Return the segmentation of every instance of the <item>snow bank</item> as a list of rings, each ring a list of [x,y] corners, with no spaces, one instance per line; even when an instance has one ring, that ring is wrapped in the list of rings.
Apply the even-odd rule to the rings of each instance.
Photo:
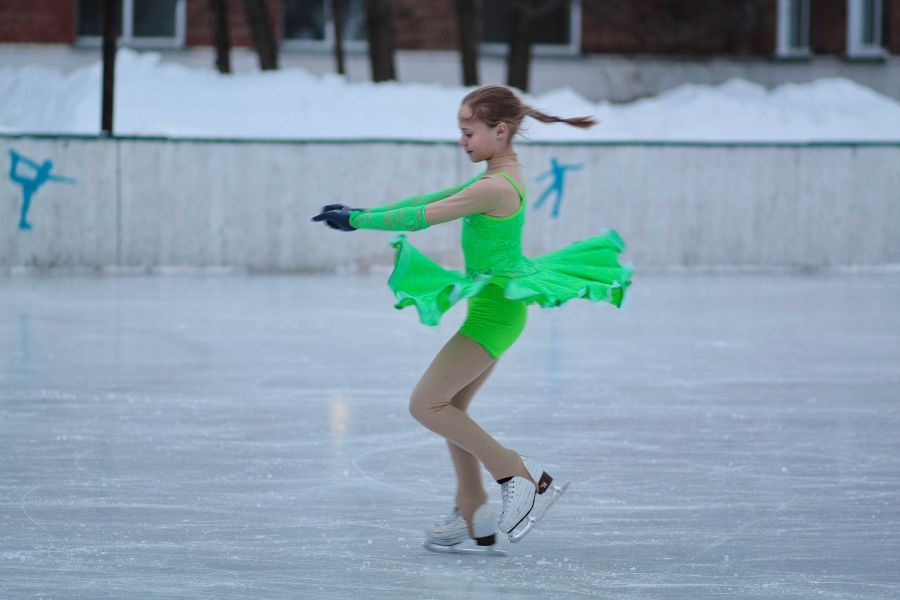
[[[456,140],[456,113],[460,99],[470,88],[427,84],[350,82],[336,75],[317,76],[301,69],[221,75],[214,71],[161,62],[160,54],[120,49],[117,60],[116,132],[121,135],[154,135],[251,138]],[[560,116],[595,115],[602,123],[587,132],[563,125],[527,124],[527,135],[531,140],[610,141],[900,141],[900,103],[849,80],[834,78],[803,84],[786,84],[771,90],[737,78],[715,86],[686,84],[655,97],[624,104],[593,103],[567,88],[525,97],[531,105]],[[0,69],[0,131],[46,133],[97,133],[100,125],[100,62],[67,74],[39,66]]]

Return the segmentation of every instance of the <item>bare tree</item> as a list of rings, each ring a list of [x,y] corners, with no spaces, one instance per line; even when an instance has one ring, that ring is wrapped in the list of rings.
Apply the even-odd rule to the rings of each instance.
[[[369,50],[369,55],[373,81],[396,80],[396,72],[394,64],[393,15],[391,0],[365,0]]]
[[[507,84],[528,92],[530,81],[530,71],[535,34],[535,29],[541,18],[562,7],[571,6],[573,0],[512,0],[510,4],[510,37],[508,41],[509,47],[507,58]]]
[[[121,11],[121,0],[104,0],[102,56],[103,57],[102,82],[101,129],[103,136],[113,136],[114,94],[114,82],[117,42]]]
[[[269,17],[266,0],[244,0],[244,5],[251,36],[259,58],[260,68],[264,70],[278,70],[277,48]]]
[[[343,23],[344,19],[343,0],[332,0],[332,16],[334,23],[335,55],[337,74],[345,75],[344,47],[343,46]]]
[[[213,19],[214,40],[216,55],[216,65],[217,69],[220,73],[227,74],[231,72],[230,57],[230,49],[231,45],[228,18],[227,0],[209,0],[209,6]]]
[[[461,58],[463,75],[463,85],[468,86],[475,86],[479,84],[478,67],[477,63],[478,55],[478,34],[478,6],[477,0],[455,0],[460,41]]]
[[[528,91],[532,47],[533,43],[532,34],[534,16],[536,12],[536,0],[512,0],[511,27],[507,60],[507,84],[523,91]]]

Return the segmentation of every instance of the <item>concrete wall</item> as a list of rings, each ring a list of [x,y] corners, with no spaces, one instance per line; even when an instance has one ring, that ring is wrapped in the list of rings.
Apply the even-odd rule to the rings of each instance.
[[[394,233],[377,231],[338,232],[308,220],[322,205],[333,202],[366,207],[462,181],[476,171],[455,145],[390,142],[329,143],[67,138],[2,135],[5,177],[0,187],[0,268],[85,267],[91,268],[236,267],[267,271],[304,271],[392,264],[393,251],[388,244]],[[732,267],[740,269],[790,267],[881,266],[900,263],[900,145],[787,145],[519,144],[518,151],[529,179],[530,194],[525,239],[526,254],[539,255],[613,226],[629,243],[628,258],[643,268]],[[52,174],[74,178],[76,183],[49,181],[35,192],[27,218],[34,228],[28,231],[18,228],[24,190],[9,177],[9,149],[38,162],[53,161]],[[459,221],[409,234],[414,244],[449,266],[461,267]],[[552,217],[552,198],[539,208],[533,206],[550,182],[536,178],[549,169],[552,159],[582,168],[568,172],[558,216]],[[20,165],[18,172],[31,178],[35,172]]]

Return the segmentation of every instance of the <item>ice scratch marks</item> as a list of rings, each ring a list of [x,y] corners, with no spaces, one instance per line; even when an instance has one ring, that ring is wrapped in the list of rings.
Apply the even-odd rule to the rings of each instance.
[[[48,531],[47,528],[40,524],[31,516],[26,507],[25,501],[30,494],[40,487],[39,485],[34,485],[29,491],[24,494],[20,500],[20,507],[27,518],[36,526],[44,531]]]

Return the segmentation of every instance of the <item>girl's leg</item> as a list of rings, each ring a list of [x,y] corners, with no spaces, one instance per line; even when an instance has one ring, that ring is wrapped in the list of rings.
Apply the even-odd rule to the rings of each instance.
[[[495,480],[513,476],[519,476],[531,479],[517,452],[502,446],[487,433],[464,412],[450,403],[454,397],[464,388],[472,383],[494,363],[494,359],[475,340],[457,332],[442,348],[416,386],[410,400],[410,412],[419,422],[477,458],[491,474]]]
[[[447,444],[457,477],[457,488],[455,503],[471,529],[471,525],[477,508],[488,501],[488,495],[483,486],[480,463],[475,456],[448,440]],[[465,413],[468,406],[476,393],[487,379],[498,362],[494,360],[482,374],[458,392],[451,401],[451,405]]]

